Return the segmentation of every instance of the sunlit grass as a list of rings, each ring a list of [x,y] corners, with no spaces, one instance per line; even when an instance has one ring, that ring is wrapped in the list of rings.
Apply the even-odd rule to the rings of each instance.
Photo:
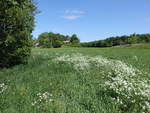
[[[112,96],[108,88],[108,93],[104,87],[106,82],[110,80],[109,71],[115,68],[109,68],[117,65],[116,61],[120,61],[124,63],[124,65],[131,66],[144,74],[140,74],[136,79],[146,80],[146,81],[150,80],[150,75],[149,77],[150,69],[150,57],[150,50],[146,49],[118,48],[115,49],[111,48],[102,49],[96,48],[65,48],[61,49],[32,49],[32,55],[27,65],[19,65],[9,69],[4,69],[0,71],[0,88],[0,113],[122,113],[120,112],[129,113],[138,113],[142,112],[142,109],[138,108],[137,104],[132,104],[131,107],[122,107],[114,100],[112,100]],[[109,61],[110,62],[114,61],[115,65],[104,64],[107,66],[100,65],[100,67],[96,65],[102,62],[96,63],[97,60],[93,58],[99,57]],[[70,55],[62,61],[57,59],[65,55]],[[83,61],[85,56],[87,56],[85,59],[89,61]],[[119,98],[126,99],[120,95]],[[125,74],[120,71],[121,72],[124,76]],[[68,59],[73,58],[75,59]],[[117,72],[116,75],[119,73]]]

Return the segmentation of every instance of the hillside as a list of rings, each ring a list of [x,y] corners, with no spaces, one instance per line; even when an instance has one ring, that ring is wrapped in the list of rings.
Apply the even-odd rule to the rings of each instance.
[[[129,44],[117,46],[113,46],[112,48],[126,48],[139,49],[150,49],[150,43],[140,43],[138,44]]]

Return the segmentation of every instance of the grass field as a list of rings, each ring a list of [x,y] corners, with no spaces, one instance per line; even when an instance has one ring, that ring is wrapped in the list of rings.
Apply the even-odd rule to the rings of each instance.
[[[4,69],[0,70],[0,113],[150,113],[150,48],[143,48],[131,47],[129,48],[108,48],[104,49],[94,48],[73,48],[51,49],[32,49],[32,55],[27,65],[19,65],[9,69]]]

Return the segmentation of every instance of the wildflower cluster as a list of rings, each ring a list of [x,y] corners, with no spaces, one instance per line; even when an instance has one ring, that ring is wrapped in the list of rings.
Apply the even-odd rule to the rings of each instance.
[[[53,95],[48,92],[43,92],[45,93],[38,93],[37,96],[37,100],[35,100],[32,104],[32,106],[38,105],[42,103],[48,103],[53,101],[52,96]]]
[[[107,72],[109,68],[108,77],[108,81],[105,82],[104,87],[107,92],[110,91],[110,93],[114,93],[109,95],[114,95],[112,96],[116,101],[116,103],[120,105],[122,109],[123,108],[128,108],[132,106],[130,105],[135,105],[139,107],[143,112],[150,112],[150,87],[149,83],[150,81],[140,79],[140,75],[141,77],[143,73],[137,69],[122,62],[123,61],[116,60],[112,60],[101,57],[96,57],[91,59],[95,62],[97,66],[104,66],[107,68]]]
[[[3,82],[1,85],[0,83],[0,93],[3,93],[7,88],[7,84],[6,86]]]
[[[89,61],[87,56],[83,56],[82,54],[78,53],[76,54],[68,55],[64,55],[56,58],[55,60],[61,62],[59,61],[64,62],[66,62],[72,65],[73,65],[74,68],[78,71],[83,71],[89,68]]]
[[[76,70],[81,71],[79,70],[86,71],[84,70],[90,68],[91,64],[93,65],[93,64],[97,67],[104,67],[98,69],[106,69],[107,71],[107,80],[103,86],[106,92],[108,92],[112,98],[122,109],[127,109],[131,107],[136,106],[144,113],[150,112],[150,81],[141,79],[141,77],[143,73],[139,70],[135,68],[134,68],[130,65],[128,65],[121,61],[117,60],[108,59],[101,56],[93,57],[85,56],[81,54],[74,54],[70,55],[64,55],[56,58],[57,62],[58,61],[66,62],[73,65]],[[100,72],[102,71],[104,70],[100,70]]]

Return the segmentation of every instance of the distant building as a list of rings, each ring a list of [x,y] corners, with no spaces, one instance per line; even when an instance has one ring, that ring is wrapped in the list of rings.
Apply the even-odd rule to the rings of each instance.
[[[40,44],[39,43],[35,43],[34,47],[36,48],[40,48]]]
[[[62,42],[66,43],[69,43],[71,41],[69,40],[67,40]]]

